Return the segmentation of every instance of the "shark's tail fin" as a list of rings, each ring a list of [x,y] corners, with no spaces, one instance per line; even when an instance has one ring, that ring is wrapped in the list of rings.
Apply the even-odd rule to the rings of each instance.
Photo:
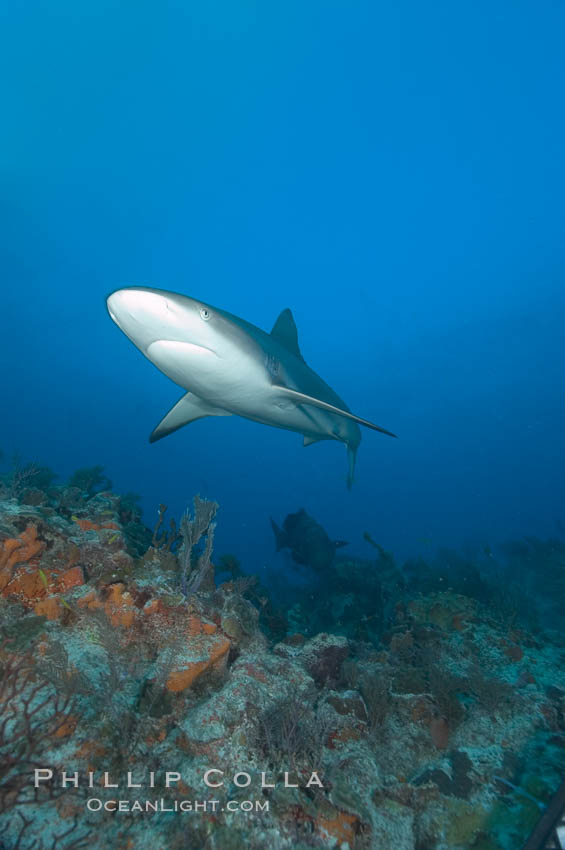
[[[284,548],[286,544],[286,535],[284,531],[278,527],[272,518],[270,518],[271,525],[275,536],[276,546],[276,550],[277,552]]]
[[[354,481],[354,473],[357,447],[353,447],[349,444],[347,449],[348,455],[348,464],[347,487],[350,490]]]

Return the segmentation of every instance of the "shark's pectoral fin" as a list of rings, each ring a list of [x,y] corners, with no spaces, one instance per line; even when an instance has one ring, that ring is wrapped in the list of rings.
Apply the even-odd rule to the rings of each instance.
[[[304,435],[303,446],[305,447],[317,442],[321,441],[326,438],[314,437],[312,437]]]
[[[279,385],[276,388],[283,398],[294,400],[296,404],[308,404],[352,420],[371,429],[375,430],[393,437],[398,436],[393,433],[351,413],[321,400],[285,386]]]
[[[233,415],[228,411],[211,405],[201,399],[189,391],[174,405],[153,431],[148,439],[152,443],[172,433],[182,427],[198,419],[208,416],[226,416]]]
[[[276,546],[276,551],[278,552],[287,545],[287,540],[286,533],[281,529],[277,525],[271,517],[270,519],[271,525],[275,536]]]

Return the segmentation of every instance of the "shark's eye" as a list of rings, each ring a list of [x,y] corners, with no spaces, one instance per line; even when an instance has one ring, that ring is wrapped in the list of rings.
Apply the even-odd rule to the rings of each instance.
[[[209,310],[208,309],[204,307],[200,309],[200,314],[201,318],[205,321],[207,321],[211,318],[211,314]]]

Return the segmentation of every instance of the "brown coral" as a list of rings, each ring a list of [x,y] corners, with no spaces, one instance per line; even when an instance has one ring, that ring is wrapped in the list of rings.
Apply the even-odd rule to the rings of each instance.
[[[34,610],[35,614],[39,616],[44,616],[51,621],[56,620],[63,614],[63,607],[58,597],[53,596],[42,600],[35,605]]]
[[[336,840],[341,844],[346,843],[350,846],[353,846],[355,834],[358,826],[358,818],[354,815],[339,811],[332,817],[319,817],[317,822],[321,832]]]
[[[99,531],[103,529],[118,531],[120,531],[120,526],[114,522],[110,521],[99,524],[85,518],[73,517],[73,521],[79,526],[82,531],[86,531],[90,530]]]
[[[117,626],[122,626],[128,628],[133,625],[138,613],[135,607],[131,593],[125,589],[124,584],[118,583],[110,586],[108,598],[104,605],[104,609],[112,625]]]
[[[199,638],[195,636],[190,644],[202,652],[203,658],[198,661],[188,661],[181,668],[170,673],[166,685],[167,689],[172,692],[180,692],[189,687],[206,672],[219,671],[224,667],[230,647],[230,643],[228,639],[222,636],[210,636],[203,634]]]
[[[37,529],[34,525],[30,524],[18,538],[9,538],[0,543],[0,569],[3,575],[8,575],[8,579],[4,581],[3,587],[7,583],[14,567],[20,564],[28,564],[37,559],[43,550],[45,544],[37,537]]]
[[[46,612],[53,612],[55,603],[46,599],[49,594],[63,594],[75,587],[84,584],[84,577],[82,569],[76,566],[62,572],[48,569],[42,570],[33,565],[33,561],[23,566],[19,566],[13,571],[6,568],[0,572],[0,590],[4,596],[17,596],[24,605],[29,608],[35,608],[38,614],[37,607],[45,601],[48,605],[41,613],[47,615],[50,620],[55,618]],[[22,550],[17,549],[16,553]],[[58,599],[56,604],[60,604]]]

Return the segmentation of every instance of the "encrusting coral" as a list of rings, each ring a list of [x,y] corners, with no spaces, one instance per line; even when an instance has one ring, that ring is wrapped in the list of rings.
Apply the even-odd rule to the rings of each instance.
[[[17,538],[9,538],[0,543],[0,571],[11,571],[17,564],[30,563],[34,559],[38,559],[44,547],[44,542],[38,539],[36,526],[30,524]]]

